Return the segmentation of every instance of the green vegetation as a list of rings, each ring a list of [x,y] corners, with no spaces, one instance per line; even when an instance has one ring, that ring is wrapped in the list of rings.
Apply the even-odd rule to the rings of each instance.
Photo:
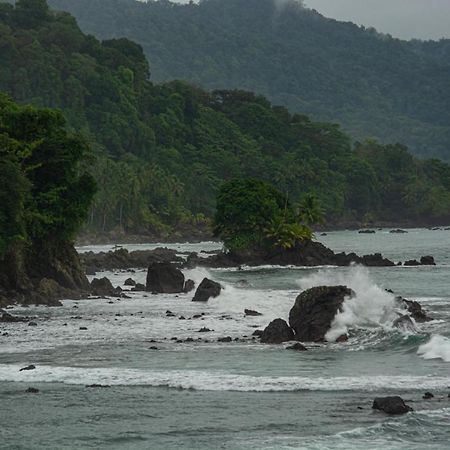
[[[0,179],[2,188],[0,192],[0,259],[19,248],[28,248],[50,241],[66,241],[72,239],[85,220],[95,189],[95,183],[92,177],[82,170],[80,165],[88,148],[86,144],[80,137],[67,132],[63,116],[57,111],[17,105],[4,96],[0,96]]]
[[[290,111],[311,115],[314,120],[339,122],[354,139],[374,138],[384,143],[400,142],[409,146],[416,155],[439,158],[450,161],[450,85],[448,81],[450,66],[450,40],[436,42],[402,41],[353,24],[327,19],[316,12],[299,7],[299,2],[267,0],[204,0],[197,4],[174,4],[164,0],[143,2],[134,0],[50,0],[53,7],[74,13],[84,31],[103,39],[126,37],[141,44],[152,66],[153,79],[160,82],[176,79],[186,80],[208,89],[245,89],[263,95],[276,104],[285,105]]]
[[[45,150],[46,164],[35,170],[31,167],[41,162],[34,153],[29,160],[30,168],[25,180],[14,156],[2,159],[1,165],[8,188],[19,193],[17,204],[7,202],[11,197],[4,191],[6,207],[1,212],[0,220],[12,229],[2,239],[3,244],[30,234],[42,235],[47,228],[55,233],[72,234],[78,227],[89,199],[92,185],[89,178],[78,180],[83,170],[73,168],[86,149],[85,140],[92,149],[82,166],[97,180],[98,190],[88,214],[87,230],[165,233],[208,223],[216,211],[216,197],[222,185],[229,180],[251,178],[271,183],[294,208],[303,202],[305,210],[313,211],[316,197],[331,222],[363,220],[420,221],[432,222],[450,220],[450,167],[436,160],[421,161],[415,158],[401,145],[382,145],[373,140],[355,144],[336,125],[311,121],[306,115],[292,114],[284,107],[273,106],[266,98],[244,91],[205,91],[180,81],[159,85],[149,82],[149,67],[140,46],[125,39],[115,39],[102,42],[83,34],[70,14],[48,10],[44,0],[19,0],[16,7],[0,2],[0,90],[7,92],[17,102],[61,109],[69,124],[65,129],[61,114],[47,110],[33,116],[33,108],[26,108],[31,118],[21,122],[24,129],[37,121],[52,130],[51,143]],[[27,193],[38,182],[43,194],[32,196],[33,226],[22,229],[24,210],[20,205],[27,202]],[[303,217],[299,223],[308,224],[321,215],[315,204],[316,213]],[[38,135],[31,135],[29,144],[39,145]],[[61,187],[67,202],[63,204],[58,202]],[[72,136],[74,130],[82,134],[84,141]],[[74,188],[65,189],[67,179]]]
[[[240,179],[228,182],[221,186],[217,201],[217,209],[214,220],[214,234],[220,238],[228,249],[233,251],[244,250],[270,249],[280,247],[286,249],[292,248],[302,241],[312,238],[312,232],[308,225],[320,222],[323,218],[321,208],[313,195],[307,195],[297,207],[293,208],[286,197],[269,184],[260,180],[248,179]]]

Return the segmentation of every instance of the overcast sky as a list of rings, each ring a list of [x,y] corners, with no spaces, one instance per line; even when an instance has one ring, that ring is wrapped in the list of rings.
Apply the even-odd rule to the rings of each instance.
[[[372,26],[381,32],[390,34],[395,37],[406,39],[416,38],[425,40],[430,39],[450,38],[450,0],[304,0],[306,5],[317,10],[325,16],[345,21],[350,21],[367,27]],[[186,3],[190,0],[171,0]]]
[[[388,33],[396,37],[408,39],[414,38],[425,39],[439,39],[443,37],[450,38],[450,0],[305,0],[306,5],[317,10],[325,16],[348,21],[367,26],[373,26],[381,32]]]

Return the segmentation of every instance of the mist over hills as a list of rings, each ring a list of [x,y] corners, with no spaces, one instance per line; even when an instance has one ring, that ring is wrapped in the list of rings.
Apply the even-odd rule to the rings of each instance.
[[[266,0],[206,0],[198,4],[181,5],[163,1],[145,3],[131,0],[50,0],[51,6],[74,14],[83,30],[102,39],[125,36],[141,44],[150,62],[152,79],[156,81],[183,79],[209,89],[237,88],[254,91],[267,96],[274,103],[286,106],[292,111],[311,115],[314,119],[337,122],[356,139],[372,137],[384,142],[403,142],[417,155],[450,160],[450,41],[428,42],[399,40],[356,25],[325,18],[315,11],[302,8],[298,2]]]

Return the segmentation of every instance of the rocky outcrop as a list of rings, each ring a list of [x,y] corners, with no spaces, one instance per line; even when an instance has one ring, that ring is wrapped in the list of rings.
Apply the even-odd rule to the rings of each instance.
[[[395,263],[385,258],[379,253],[368,255],[361,257],[353,253],[348,254],[344,253],[336,253],[319,242],[309,240],[297,245],[291,249],[277,249],[270,251],[256,251],[256,250],[241,252],[218,253],[207,258],[200,257],[196,254],[189,255],[186,262],[186,267],[202,266],[215,268],[226,267],[238,267],[244,265],[254,266],[263,265],[275,265],[286,266],[290,265],[311,267],[325,265],[348,266],[354,263],[368,266],[379,267],[394,266]]]
[[[245,308],[244,313],[247,316],[262,316],[262,313],[259,312],[254,310],[246,309]]]
[[[210,298],[214,298],[220,295],[222,288],[220,284],[214,281],[207,278],[204,278],[198,287],[192,300],[192,301],[197,302],[207,302]]]
[[[185,284],[185,278],[181,270],[169,263],[151,263],[148,268],[146,284],[146,290],[155,293],[179,293],[183,292]]]
[[[295,339],[305,342],[321,342],[325,340],[325,336],[331,327],[331,325],[337,313],[341,311],[344,300],[355,294],[352,290],[344,286],[323,286],[321,287],[315,287],[301,293],[297,298],[289,314],[289,323],[291,327],[295,332]]]
[[[429,255],[425,256],[422,256],[420,260],[421,265],[428,265],[432,266],[436,265],[435,261],[433,256]]]
[[[279,318],[271,322],[263,331],[261,335],[261,343],[272,344],[279,344],[290,341],[294,340],[294,332],[284,320]]]
[[[184,262],[183,258],[179,257],[176,250],[164,248],[159,248],[152,250],[142,250],[129,252],[128,250],[122,248],[114,251],[95,253],[91,252],[83,253],[80,256],[83,265],[92,272],[103,270],[114,270],[136,268],[146,268],[152,263],[173,263],[180,264]]]
[[[32,304],[42,304],[50,306],[60,306],[60,299],[78,299],[90,293],[90,286],[80,262],[78,255],[71,243],[64,241],[53,241],[48,239],[43,242],[34,242],[32,246],[22,247],[18,246],[3,256],[0,260],[0,303],[4,306],[11,303]]]
[[[388,397],[383,397],[375,398],[373,404],[372,408],[375,409],[380,410],[388,414],[395,415],[404,414],[414,410],[410,406],[406,405],[404,401],[401,397],[397,396],[392,396]]]

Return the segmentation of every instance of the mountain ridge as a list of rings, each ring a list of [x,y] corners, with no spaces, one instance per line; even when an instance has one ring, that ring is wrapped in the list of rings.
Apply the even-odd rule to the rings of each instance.
[[[287,106],[291,112],[305,113],[317,120],[337,122],[356,139],[371,137],[384,142],[401,142],[407,144],[416,155],[450,160],[450,90],[447,80],[450,67],[450,41],[403,41],[351,23],[328,19],[315,11],[298,7],[296,3],[286,2],[282,9],[276,7],[273,0],[206,0],[198,4],[175,4],[165,1],[143,3],[132,0],[50,0],[52,7],[67,10],[74,14],[83,30],[103,39],[124,36],[141,44],[151,64],[152,78],[158,82],[181,78],[207,89],[245,89],[267,96],[273,103]]]

